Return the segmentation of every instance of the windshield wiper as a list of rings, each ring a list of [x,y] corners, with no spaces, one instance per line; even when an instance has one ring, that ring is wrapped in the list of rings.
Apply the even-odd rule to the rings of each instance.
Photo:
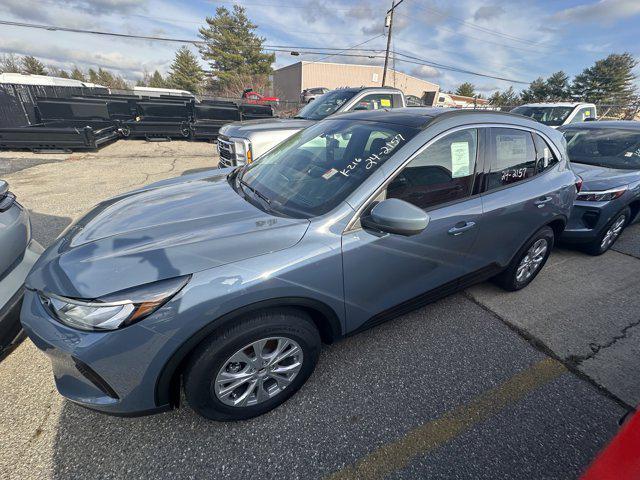
[[[267,205],[271,206],[271,199],[270,199],[266,196],[253,187],[248,184],[248,183],[241,179],[239,181],[240,185],[247,188],[248,189],[258,197],[264,201]]]

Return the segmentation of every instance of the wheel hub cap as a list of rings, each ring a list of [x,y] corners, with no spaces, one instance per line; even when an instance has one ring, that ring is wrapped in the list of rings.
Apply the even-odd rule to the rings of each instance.
[[[303,362],[303,352],[298,343],[291,339],[284,337],[269,337],[250,343],[238,351],[224,362],[212,385],[213,392],[220,401],[229,406],[242,407],[256,405],[272,398],[281,393],[293,380],[299,372]]]
[[[537,272],[541,265],[546,255],[548,248],[548,243],[546,239],[539,239],[531,246],[517,268],[516,275],[516,280],[519,282],[523,282],[527,280]]]
[[[616,241],[618,237],[621,233],[624,227],[626,221],[626,217],[624,215],[620,215],[613,223],[610,227],[605,234],[601,243],[601,247],[603,250],[608,248]]]

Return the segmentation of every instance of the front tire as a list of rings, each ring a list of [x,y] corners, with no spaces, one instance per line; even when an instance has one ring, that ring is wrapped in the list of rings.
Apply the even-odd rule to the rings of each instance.
[[[546,263],[549,257],[554,244],[555,236],[552,228],[545,226],[534,234],[517,253],[506,270],[495,278],[496,283],[504,289],[508,291],[516,291],[522,289],[532,282],[542,269]]]
[[[216,334],[201,344],[192,354],[186,369],[183,383],[187,401],[196,412],[207,418],[220,421],[245,420],[265,413],[279,406],[301,388],[313,371],[317,362],[321,343],[319,332],[307,314],[295,309],[284,308],[265,311],[243,319],[236,324]]]
[[[602,230],[594,241],[589,243],[584,246],[584,251],[589,254],[595,256],[601,255],[610,249],[615,243],[630,220],[631,216],[631,211],[629,207],[625,207],[624,209],[617,213],[614,217]]]

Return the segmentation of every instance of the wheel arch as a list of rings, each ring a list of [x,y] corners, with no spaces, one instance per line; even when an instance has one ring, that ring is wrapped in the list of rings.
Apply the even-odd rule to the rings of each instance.
[[[194,349],[211,335],[239,318],[255,312],[276,308],[284,307],[300,309],[309,315],[318,329],[323,343],[331,343],[343,336],[342,326],[339,317],[331,307],[317,300],[299,297],[284,297],[261,301],[240,308],[226,314],[212,321],[189,338],[177,349],[166,363],[156,383],[155,392],[155,399],[156,405],[160,406],[168,404],[173,407],[179,406],[180,396],[180,377],[187,360]]]
[[[547,223],[547,226],[551,227],[554,232],[555,239],[556,243],[564,230],[567,224],[567,220],[564,216],[560,216],[555,218],[551,221]]]

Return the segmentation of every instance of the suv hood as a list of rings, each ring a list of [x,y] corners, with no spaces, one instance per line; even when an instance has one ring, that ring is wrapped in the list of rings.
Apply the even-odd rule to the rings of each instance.
[[[166,181],[110,199],[100,204],[69,228],[39,259],[26,281],[27,287],[76,298],[93,299],[128,288],[160,280],[189,274],[290,247],[299,242],[309,225],[309,220],[277,217],[264,212],[246,201],[231,188],[226,177],[227,171],[214,170],[200,175]]]
[[[219,132],[220,134],[228,137],[245,138],[250,139],[250,134],[263,132],[288,131],[296,132],[309,126],[317,122],[312,120],[300,119],[290,119],[270,118],[236,122],[224,125]]]
[[[616,169],[572,162],[571,166],[574,172],[580,176],[583,180],[582,190],[587,191],[593,190],[594,191],[606,190],[629,184],[640,179],[640,172],[632,170]]]

